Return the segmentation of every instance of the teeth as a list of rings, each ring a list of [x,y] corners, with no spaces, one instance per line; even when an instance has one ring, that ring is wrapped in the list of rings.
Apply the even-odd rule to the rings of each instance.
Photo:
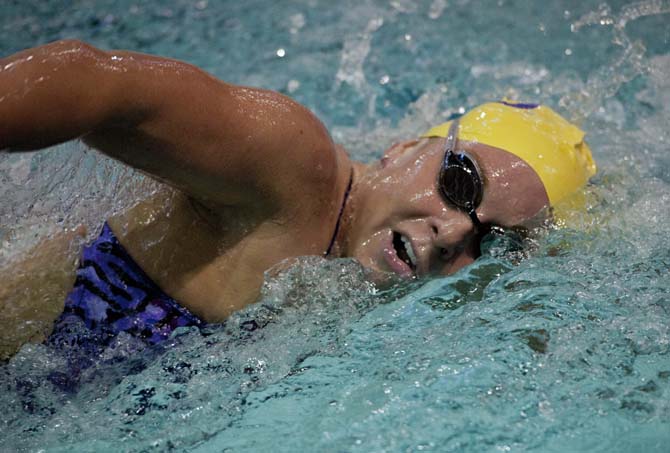
[[[413,249],[412,246],[411,242],[403,235],[400,236],[401,240],[404,245],[409,258],[411,261],[413,267],[416,268],[416,265],[417,259]]]

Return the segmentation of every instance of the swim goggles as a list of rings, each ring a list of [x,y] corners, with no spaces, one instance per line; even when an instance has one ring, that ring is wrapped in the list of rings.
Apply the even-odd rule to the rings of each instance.
[[[517,241],[522,241],[527,234],[526,230],[522,227],[504,228],[500,226],[488,224],[482,224],[477,215],[476,209],[481,202],[483,195],[483,183],[480,170],[475,160],[465,150],[455,150],[459,121],[455,118],[450,126],[446,139],[445,154],[438,178],[438,187],[443,197],[451,204],[467,213],[474,225],[480,241],[485,236],[492,233],[497,236],[510,235]]]
[[[445,153],[438,179],[438,186],[443,197],[449,202],[469,215],[476,229],[481,229],[482,225],[477,216],[476,209],[481,201],[483,193],[483,186],[480,172],[475,160],[464,151],[455,151],[459,121],[457,119],[452,121],[446,138]]]

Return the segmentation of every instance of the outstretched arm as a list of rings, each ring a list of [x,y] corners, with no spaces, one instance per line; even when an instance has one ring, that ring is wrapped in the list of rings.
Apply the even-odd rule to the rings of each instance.
[[[202,200],[229,205],[270,202],[287,190],[296,190],[296,170],[303,174],[334,171],[335,154],[333,144],[323,125],[305,108],[278,93],[227,84],[191,65],[179,61],[126,51],[103,51],[79,41],[57,42],[18,53],[0,61],[0,150],[11,151],[33,150],[77,138],[113,157],[150,174]],[[313,174],[309,177],[328,177]]]

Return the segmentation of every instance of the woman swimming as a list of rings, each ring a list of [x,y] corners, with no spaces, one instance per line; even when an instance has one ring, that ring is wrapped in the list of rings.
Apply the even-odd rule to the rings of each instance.
[[[490,231],[527,225],[543,208],[556,204],[585,184],[596,169],[581,131],[547,107],[503,102],[482,105],[457,120],[433,128],[422,137],[392,146],[377,163],[357,163],[333,142],[324,126],[309,110],[279,93],[227,84],[184,62],[126,51],[103,51],[79,41],[60,41],[15,54],[0,61],[0,151],[31,151],[76,139],[175,188],[166,210],[163,199],[150,201],[107,222],[99,239],[84,250],[79,271],[62,273],[58,288],[73,288],[51,341],[69,341],[59,334],[80,321],[105,342],[122,330],[153,344],[165,338],[178,326],[220,321],[256,300],[266,270],[286,259],[304,255],[356,258],[380,282],[391,276],[410,278],[453,273],[478,258],[481,238]],[[154,222],[146,222],[146,210],[162,213]],[[1,285],[0,297],[8,300],[12,285]]]

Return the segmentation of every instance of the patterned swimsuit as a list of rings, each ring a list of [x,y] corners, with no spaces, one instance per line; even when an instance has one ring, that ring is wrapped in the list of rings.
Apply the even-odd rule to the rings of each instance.
[[[77,348],[85,355],[98,354],[123,331],[148,346],[157,344],[167,339],[176,328],[186,326],[203,326],[202,321],[167,295],[150,279],[122,246],[109,226],[105,224],[99,237],[91,244],[83,249],[81,260],[73,290],[67,296],[64,310],[56,322],[54,330],[45,343],[61,350],[69,350]]]

